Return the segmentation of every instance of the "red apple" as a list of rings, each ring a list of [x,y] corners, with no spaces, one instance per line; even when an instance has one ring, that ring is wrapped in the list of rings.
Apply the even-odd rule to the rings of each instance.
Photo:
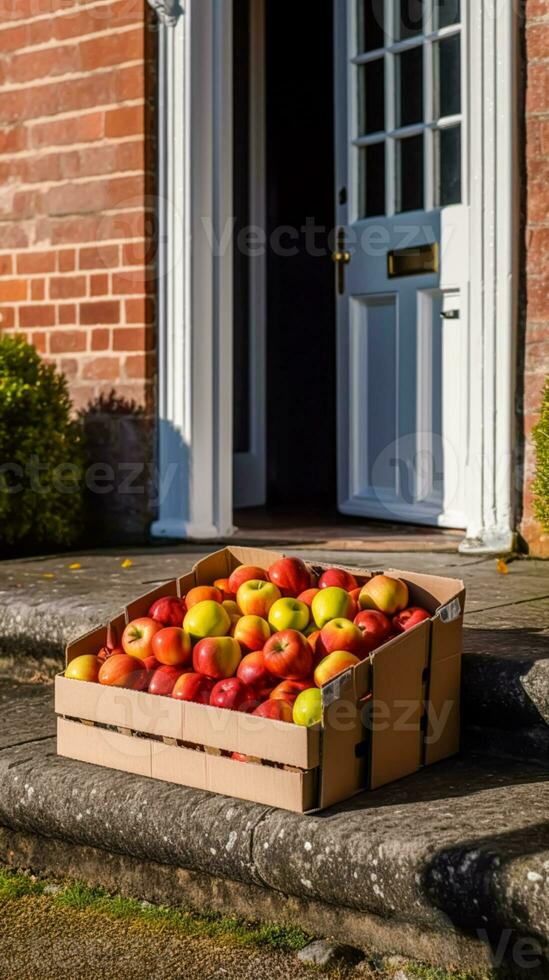
[[[366,652],[362,632],[353,622],[344,618],[336,618],[327,623],[322,629],[316,644],[315,651],[321,658],[337,650],[350,652],[361,658]]]
[[[312,603],[314,596],[318,593],[319,589],[315,587],[310,587],[312,588],[307,589],[298,595],[297,599],[310,607]]]
[[[287,680],[282,681],[270,692],[269,699],[276,700],[283,700],[293,705],[297,697],[302,691],[315,686],[313,677],[303,681]]]
[[[242,753],[234,752],[230,755],[232,760],[246,763],[252,761],[252,757],[249,756]]]
[[[208,637],[199,641],[193,649],[193,670],[217,681],[234,675],[241,660],[241,651],[238,642],[232,637]]]
[[[269,579],[279,588],[283,596],[296,598],[302,592],[311,587],[311,579],[309,570],[303,561],[298,558],[291,558],[288,557],[279,559],[272,564],[268,570]]]
[[[169,665],[160,665],[153,673],[149,681],[148,690],[149,694],[164,696],[170,696],[177,681],[181,676],[189,672],[186,669]]]
[[[320,688],[337,676],[349,668],[357,665],[360,661],[358,657],[353,654],[346,651],[334,651],[324,658],[317,666],[314,673],[314,678],[316,686]]]
[[[239,588],[237,595],[237,604],[244,615],[255,615],[267,620],[270,609],[274,603],[281,598],[280,591],[275,584],[263,580],[255,579],[251,579],[243,583]]]
[[[144,659],[152,654],[152,639],[154,635],[162,629],[162,625],[155,620],[149,617],[141,617],[130,622],[125,628],[122,637],[121,643],[125,653],[140,659]]]
[[[200,602],[207,601],[222,602],[224,597],[222,591],[212,586],[202,585],[190,589],[185,598],[185,602],[188,610]]]
[[[391,621],[384,613],[374,610],[364,610],[355,616],[354,623],[361,632],[363,637],[365,653],[369,653],[381,645],[388,639],[391,632]]]
[[[246,684],[254,688],[258,695],[262,694],[264,691],[272,689],[276,679],[269,672],[265,664],[263,651],[260,650],[249,653],[243,657],[237,669],[236,676]]]
[[[148,615],[163,626],[173,626],[178,627],[182,625],[183,619],[187,610],[184,599],[170,596],[166,596],[158,599],[151,605]]]
[[[250,653],[262,649],[266,641],[271,635],[271,629],[268,622],[261,617],[252,615],[245,615],[240,617],[236,623],[233,634],[235,639],[239,642],[243,653]]]
[[[134,690],[143,690],[146,685],[149,673],[144,669],[142,659],[125,654],[119,654],[108,658],[99,669],[98,677],[99,683],[109,686],[124,687]]]
[[[102,663],[114,655],[124,654],[124,649],[120,646],[116,646],[111,649],[105,645],[98,651],[97,656],[98,660]]]
[[[360,593],[359,602],[361,609],[372,609],[380,611],[388,615],[392,615],[404,609],[408,603],[408,587],[401,579],[382,574],[373,577],[363,586]]]
[[[220,578],[213,581],[213,586],[223,593],[223,600],[236,600],[236,594],[231,591],[229,583],[229,578]]]
[[[176,681],[172,691],[172,697],[179,700],[209,705],[211,692],[215,684],[215,681],[200,674],[193,672],[188,672],[182,674]]]
[[[190,635],[181,628],[177,627],[167,627],[154,634],[151,645],[153,654],[160,664],[178,666],[183,666],[191,663],[192,656],[192,647]]]
[[[282,700],[267,700],[256,708],[252,713],[253,715],[273,720],[288,722],[292,722],[293,710],[292,706],[288,701]]]
[[[258,699],[254,689],[237,677],[230,677],[217,682],[211,691],[210,702],[211,706],[247,712],[251,711],[258,705]]]
[[[319,590],[333,586],[341,588],[349,592],[357,588],[357,582],[353,574],[345,570],[337,568],[330,568],[322,573],[319,579],[318,584]]]
[[[430,618],[429,612],[421,607],[408,607],[392,618],[392,622],[393,630],[398,634],[402,633],[412,628],[418,624]]]
[[[265,581],[268,579],[267,572],[262,567],[247,565],[239,565],[230,575],[228,581],[230,592],[236,596],[241,585],[250,580],[261,580]]]
[[[359,597],[362,590],[362,586],[358,585],[355,589],[351,589],[349,593],[358,610],[360,609],[359,602]]]
[[[306,638],[299,631],[292,629],[287,629],[274,634],[267,642],[263,649],[265,665],[270,673],[282,679],[295,680],[300,680],[310,676],[313,666],[313,656],[311,647]]]

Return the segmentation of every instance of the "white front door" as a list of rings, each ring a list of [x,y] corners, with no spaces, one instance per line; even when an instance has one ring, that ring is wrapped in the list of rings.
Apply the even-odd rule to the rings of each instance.
[[[465,476],[467,462],[469,261],[468,257],[467,40],[466,0],[340,0],[336,0],[336,147],[338,335],[339,507],[343,513],[454,527],[466,527]]]

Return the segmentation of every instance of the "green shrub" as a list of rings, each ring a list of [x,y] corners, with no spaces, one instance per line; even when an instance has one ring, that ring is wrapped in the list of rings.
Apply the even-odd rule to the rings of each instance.
[[[545,530],[549,530],[549,379],[544,392],[540,418],[533,431],[533,435],[537,458],[536,477],[533,487],[535,498],[534,506],[536,516]]]
[[[35,349],[19,337],[0,337],[0,548],[22,544],[26,546],[71,544],[81,531],[83,451],[81,426],[71,418],[71,404],[64,376],[42,361]]]

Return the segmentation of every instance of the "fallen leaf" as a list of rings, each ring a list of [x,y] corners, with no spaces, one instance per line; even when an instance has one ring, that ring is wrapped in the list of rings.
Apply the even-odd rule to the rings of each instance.
[[[42,574],[44,575],[42,576],[47,579],[51,579],[55,577],[55,574],[50,572]]]
[[[72,570],[78,570],[82,567],[80,563],[76,562],[69,564],[69,569]]]
[[[132,559],[126,558],[128,559],[124,559],[121,563],[121,567],[125,569],[132,567],[133,563]]]
[[[504,559],[497,559],[497,572],[500,574],[506,575],[510,572],[507,564]]]

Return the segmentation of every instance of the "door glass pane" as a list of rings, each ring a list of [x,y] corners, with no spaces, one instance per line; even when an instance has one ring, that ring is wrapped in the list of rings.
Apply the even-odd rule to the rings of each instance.
[[[396,56],[397,68],[399,104],[397,108],[397,126],[405,126],[423,121],[423,48],[418,46]]]
[[[461,112],[461,78],[460,55],[460,35],[454,35],[439,42],[435,46],[435,64],[436,68],[435,89],[438,93],[438,113],[439,117],[457,114]]]
[[[437,136],[439,159],[439,203],[441,207],[461,202],[461,126],[457,126],[440,130]]]
[[[235,226],[234,231],[236,242],[240,232],[250,225],[249,191],[250,181],[249,158],[249,114],[248,109],[250,96],[249,53],[250,41],[249,0],[238,0],[234,5],[234,29],[233,34],[234,56],[233,97],[234,110],[233,147],[234,153],[233,182]],[[233,444],[235,453],[247,453],[250,448],[251,397],[250,386],[250,306],[249,297],[250,275],[250,258],[241,250],[235,247],[233,265],[233,287],[234,319],[233,342]]]
[[[424,181],[423,172],[424,150],[424,141],[423,134],[398,140],[396,146],[397,172],[397,211],[401,212],[419,209],[424,207]]]
[[[397,39],[403,40],[423,33],[423,16],[425,4],[422,0],[397,0]]]
[[[385,100],[384,71],[384,59],[380,58],[359,67],[358,73],[359,130],[361,135],[374,133],[385,129]]]
[[[359,150],[359,218],[384,215],[385,211],[385,145],[383,141]]]
[[[456,24],[460,22],[460,0],[436,0],[435,8],[437,16],[437,27],[442,28]]]
[[[384,0],[358,0],[357,18],[358,26],[358,53],[362,53],[383,47],[384,43]]]

